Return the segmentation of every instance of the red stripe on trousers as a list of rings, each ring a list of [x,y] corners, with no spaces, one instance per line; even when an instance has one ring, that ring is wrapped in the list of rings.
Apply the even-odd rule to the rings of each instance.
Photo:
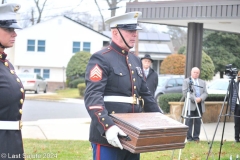
[[[101,145],[97,144],[97,149],[96,153],[97,151],[96,156],[96,160],[100,160],[100,146]]]

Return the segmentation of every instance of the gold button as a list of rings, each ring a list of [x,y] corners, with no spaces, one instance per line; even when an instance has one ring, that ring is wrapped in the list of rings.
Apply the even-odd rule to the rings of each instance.
[[[123,55],[125,52],[123,49],[122,51]]]
[[[131,64],[128,65],[131,66]]]
[[[10,70],[11,74],[14,74],[14,70]]]
[[[22,114],[22,109],[19,109],[19,113]]]
[[[19,78],[15,79],[18,81],[16,82],[20,82],[20,79]]]
[[[120,76],[122,76],[122,73],[120,73]]]
[[[102,113],[98,113],[99,117],[101,114]]]
[[[128,59],[128,55],[126,58]]]
[[[115,114],[115,111],[112,111],[112,114]]]
[[[19,90],[23,93],[24,93],[24,89],[22,88]]]
[[[136,97],[136,94],[134,94],[134,97]]]
[[[134,74],[134,71],[132,69],[132,74]]]
[[[136,90],[136,86],[134,86],[135,91]]]
[[[108,50],[110,49],[109,47]]]
[[[107,127],[108,127],[108,124],[104,125]]]
[[[102,118],[102,121],[106,120],[104,119],[106,118]]]
[[[4,66],[8,66],[8,62],[3,63],[6,65]]]
[[[0,58],[2,58],[2,54],[0,54]]]
[[[23,104],[23,99],[20,99],[20,103]]]
[[[136,80],[134,77],[133,79],[134,83]]]

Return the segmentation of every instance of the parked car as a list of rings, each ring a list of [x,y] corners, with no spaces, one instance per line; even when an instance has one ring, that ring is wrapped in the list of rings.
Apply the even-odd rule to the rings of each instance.
[[[214,80],[208,85],[207,90],[208,94],[226,94],[228,89],[230,79],[218,79]]]
[[[33,91],[37,94],[41,91],[43,91],[45,93],[47,92],[47,88],[48,86],[47,81],[45,81],[42,77],[35,73],[27,73],[23,72],[25,73],[19,73],[17,74],[18,76],[21,80],[25,91]]]
[[[154,96],[157,102],[158,102],[159,97],[163,94],[168,93],[182,93],[182,85],[184,80],[184,76],[182,75],[160,75],[158,78],[158,85]]]

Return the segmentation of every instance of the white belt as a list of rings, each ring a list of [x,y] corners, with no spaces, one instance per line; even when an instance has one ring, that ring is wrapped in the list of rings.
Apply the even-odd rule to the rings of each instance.
[[[139,99],[135,97],[131,97],[119,96],[104,96],[104,101],[107,102],[117,102],[126,103],[135,104],[139,104]]]
[[[21,130],[22,126],[22,122],[20,121],[0,121],[0,130]]]

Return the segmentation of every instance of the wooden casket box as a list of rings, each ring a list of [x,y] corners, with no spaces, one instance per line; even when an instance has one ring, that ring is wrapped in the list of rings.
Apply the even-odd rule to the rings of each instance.
[[[116,125],[122,129],[129,137],[132,140],[127,142],[125,138],[120,138],[120,142],[122,143],[124,149],[128,150],[133,153],[139,153],[157,151],[167,150],[180,149],[184,148],[185,144],[185,139],[187,135],[188,128],[189,127],[185,125],[158,112],[153,112],[149,113],[129,113],[111,114],[111,116]]]

